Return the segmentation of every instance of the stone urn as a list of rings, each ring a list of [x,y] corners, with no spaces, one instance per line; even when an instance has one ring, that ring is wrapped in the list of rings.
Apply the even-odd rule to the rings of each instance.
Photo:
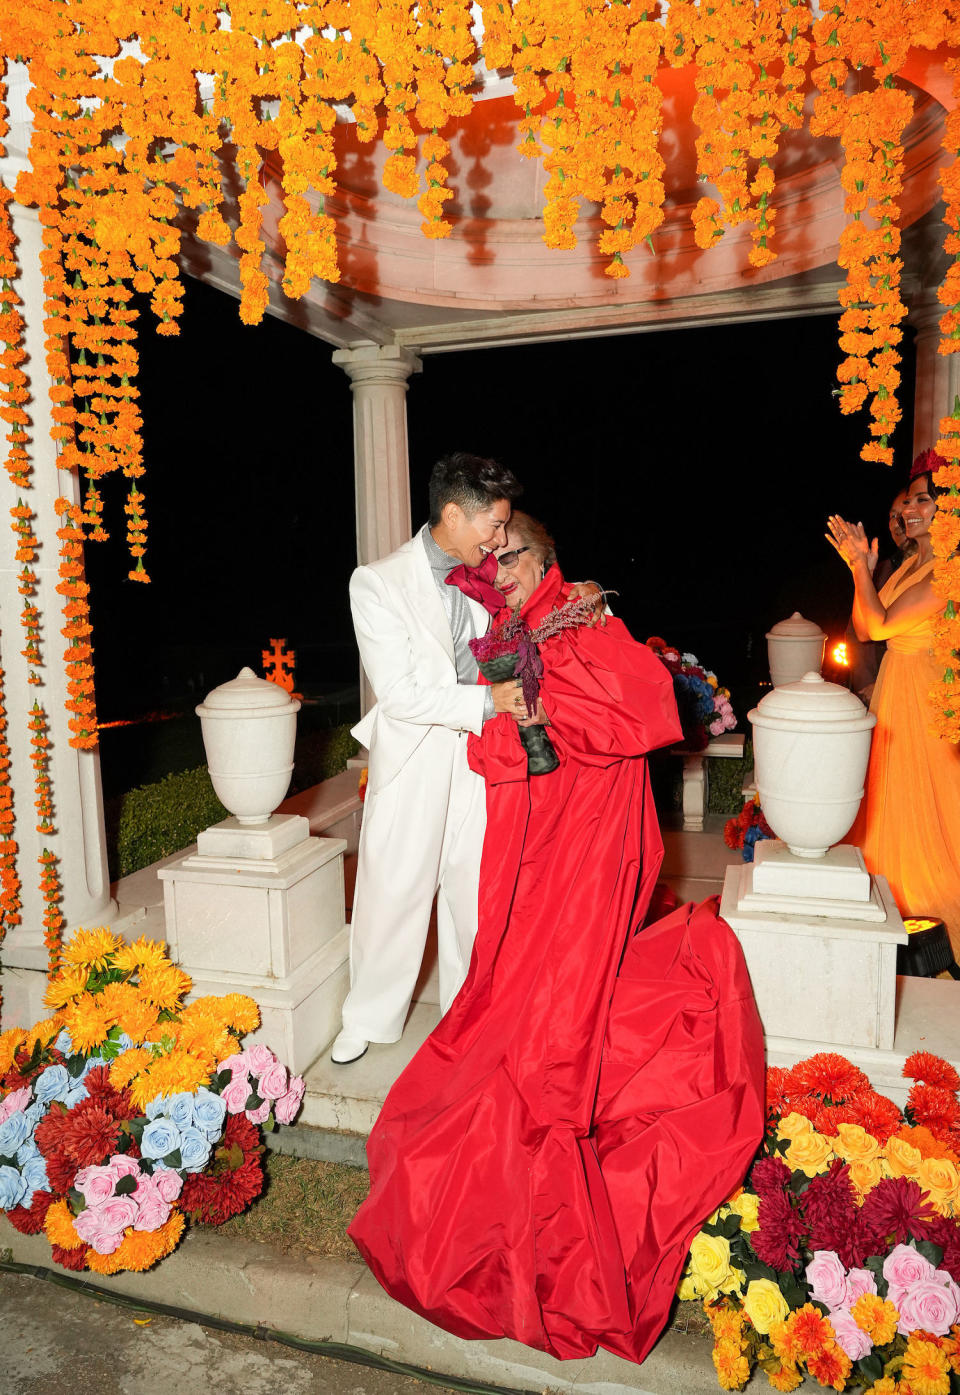
[[[753,727],[756,782],[764,815],[777,837],[796,855],[807,858],[821,857],[850,830],[862,799],[872,732],[876,719],[846,687],[824,681],[818,672],[810,671],[798,681],[774,688],[748,715]]]
[[[195,710],[200,718],[210,777],[219,799],[241,824],[265,824],[286,793],[292,773],[297,714],[300,704],[278,685],[257,677],[249,667],[243,668],[236,678],[214,689]]]
[[[766,635],[769,665],[772,685],[778,687],[796,682],[809,672],[821,672],[826,635],[815,623],[806,619],[798,612],[794,612],[790,617],[774,625]]]

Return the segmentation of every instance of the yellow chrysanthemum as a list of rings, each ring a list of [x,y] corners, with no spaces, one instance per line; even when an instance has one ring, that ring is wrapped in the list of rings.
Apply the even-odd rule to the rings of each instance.
[[[103,926],[90,929],[79,929],[62,950],[61,959],[68,964],[90,968],[99,969],[106,967],[107,961],[121,943],[118,937]]]
[[[241,1036],[256,1029],[260,1024],[260,1011],[257,1003],[250,997],[236,992],[224,996],[222,1000],[226,1023]]]
[[[153,1003],[159,1008],[175,1009],[179,1006],[181,999],[191,990],[192,982],[188,975],[174,965],[168,963],[158,966],[145,967],[140,973],[139,984],[141,995]]]
[[[144,1039],[147,1044],[153,1044],[159,1046],[165,1042],[168,1046],[175,1046],[178,1042],[182,1028],[180,1022],[175,1020],[168,1021],[156,1021],[146,1034]]]
[[[72,999],[85,991],[90,971],[86,965],[72,965],[58,972],[55,978],[50,980],[44,993],[43,1000],[44,1005],[49,1008],[61,1008]]]
[[[57,1200],[51,1204],[46,1213],[44,1228],[51,1245],[58,1245],[65,1249],[76,1249],[85,1243],[75,1230],[72,1213],[66,1200]]]
[[[0,1035],[0,1074],[5,1074],[12,1064],[15,1053],[25,1039],[27,1033],[21,1028],[12,1028]]]
[[[714,1307],[707,1305],[705,1310],[710,1321],[716,1341],[740,1342],[743,1336],[743,1319],[741,1313],[735,1309],[727,1307]]]
[[[949,1395],[950,1381],[947,1358],[936,1343],[911,1335],[904,1358],[903,1375],[914,1395]]]
[[[127,1086],[141,1071],[146,1069],[153,1061],[153,1055],[149,1050],[142,1048],[136,1048],[122,1053],[111,1064],[109,1070],[110,1083],[117,1089],[121,1089]]]
[[[865,1395],[898,1395],[898,1384],[895,1378],[884,1376],[865,1392]]]
[[[138,993],[118,1015],[117,1024],[135,1043],[139,1044],[146,1040],[157,1024],[158,1009],[152,1004],[140,998]]]
[[[893,1303],[874,1294],[868,1293],[861,1295],[852,1306],[851,1313],[856,1323],[870,1338],[874,1345],[883,1346],[892,1341],[897,1331],[899,1315]]]
[[[170,963],[166,951],[165,942],[142,936],[130,944],[121,944],[114,956],[114,966],[126,973],[134,973],[146,968],[160,968]]]
[[[31,1054],[37,1042],[43,1047],[51,1043],[58,1035],[61,1029],[61,1014],[57,1013],[51,1018],[42,1021],[36,1024],[27,1031],[23,1044],[26,1051]]]
[[[228,1014],[225,1009],[225,998],[214,995],[202,995],[185,1006],[181,1014],[181,1020],[186,1021],[200,1020],[225,1026],[228,1022]]]
[[[112,1024],[100,1011],[97,996],[86,993],[70,1003],[63,1013],[63,1022],[69,1033],[75,1051],[82,1054],[88,1054],[105,1041]]]
[[[97,996],[101,1013],[105,1018],[109,1018],[112,1026],[118,1024],[121,1016],[132,1008],[140,1001],[135,987],[128,983],[115,982],[107,985]]]
[[[208,1084],[210,1073],[201,1060],[191,1054],[176,1050],[157,1059],[149,1068],[138,1075],[131,1085],[131,1094],[134,1104],[142,1110],[149,1101],[158,1095],[166,1097],[181,1092],[193,1092],[202,1084]]]

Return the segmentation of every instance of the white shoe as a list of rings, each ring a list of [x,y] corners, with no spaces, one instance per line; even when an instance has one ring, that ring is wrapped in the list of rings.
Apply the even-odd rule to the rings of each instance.
[[[346,1064],[354,1061],[365,1055],[369,1044],[366,1040],[355,1035],[347,1029],[343,1029],[336,1038],[331,1049],[331,1060],[338,1064]]]

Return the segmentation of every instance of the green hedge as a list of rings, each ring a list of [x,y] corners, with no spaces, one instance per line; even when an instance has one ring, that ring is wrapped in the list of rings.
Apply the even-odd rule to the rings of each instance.
[[[107,809],[107,835],[111,877],[124,877],[193,843],[201,830],[225,818],[228,813],[215,794],[205,765],[168,775],[157,782],[136,788],[109,802]],[[297,743],[291,793],[304,789],[344,771],[348,759],[360,749],[346,726],[306,733]]]

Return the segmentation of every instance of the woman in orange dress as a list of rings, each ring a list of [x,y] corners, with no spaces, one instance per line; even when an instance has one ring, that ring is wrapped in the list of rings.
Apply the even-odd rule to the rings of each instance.
[[[926,451],[915,462],[903,510],[904,530],[917,547],[877,593],[872,578],[877,556],[877,541],[869,542],[861,524],[850,524],[835,515],[828,520],[828,538],[851,569],[855,587],[853,621],[858,639],[887,641],[869,710],[877,716],[863,802],[847,841],[862,848],[869,871],[886,876],[902,915],[938,916],[946,925],[956,958],[960,959],[960,747],[940,738],[933,729],[929,693],[942,675],[932,653],[934,621],[945,605],[932,586],[933,553],[929,530],[938,504],[932,474],[943,461],[932,451]]]

